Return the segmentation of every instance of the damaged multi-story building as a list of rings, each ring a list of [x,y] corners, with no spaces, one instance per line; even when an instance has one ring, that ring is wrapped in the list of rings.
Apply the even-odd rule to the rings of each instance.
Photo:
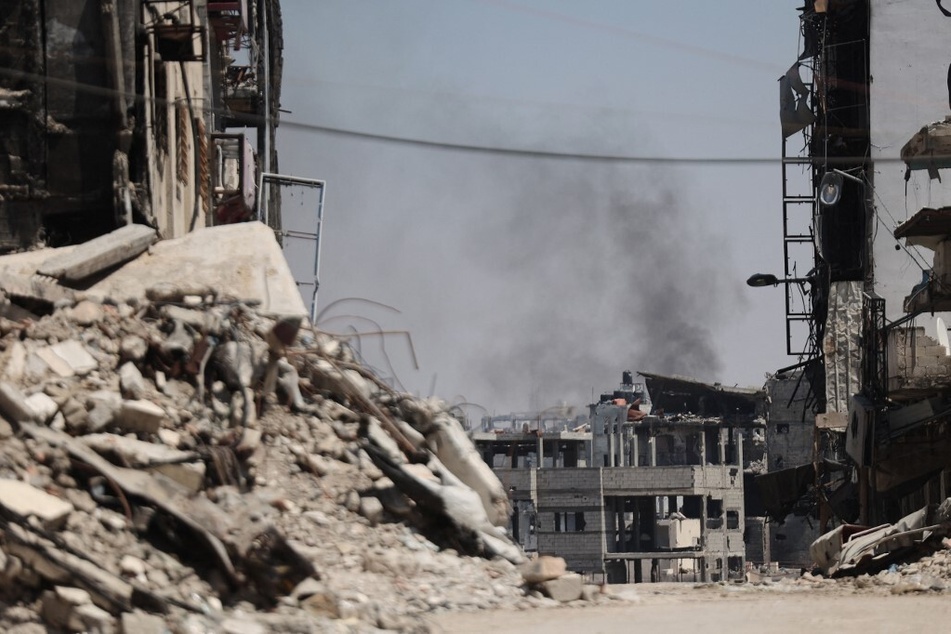
[[[273,228],[282,243],[304,240],[310,250],[319,250],[319,228],[323,199],[323,182],[279,176],[276,130],[279,121],[283,46],[281,10],[279,0],[0,0],[0,251],[80,243],[132,223],[153,226],[162,238],[174,238],[202,227],[259,219]],[[280,192],[287,183],[319,192],[306,222],[282,229]],[[312,276],[302,275],[302,291],[316,289],[316,256]]]
[[[769,420],[770,474],[761,480],[773,519],[797,516],[810,526],[813,537],[842,523],[875,524],[894,521],[911,511],[948,497],[951,480],[951,375],[946,312],[951,311],[951,191],[947,178],[951,164],[951,104],[948,43],[951,12],[947,2],[896,3],[885,0],[808,0],[800,10],[801,44],[797,60],[780,80],[783,139],[783,213],[785,268],[782,276],[756,274],[748,282],[755,286],[783,286],[787,316],[787,352],[800,358],[766,384],[777,415]],[[773,461],[783,441],[788,447],[786,461]]]
[[[749,539],[758,560],[762,557],[762,516],[745,496],[745,481],[764,467],[763,393],[754,389],[731,388],[684,378],[641,373],[645,383],[634,383],[631,372],[624,372],[619,390],[604,394],[591,408],[587,422],[549,416],[486,419],[472,439],[509,491],[514,510],[511,529],[525,549],[563,557],[571,569],[611,583],[659,581],[699,581],[743,578]]]

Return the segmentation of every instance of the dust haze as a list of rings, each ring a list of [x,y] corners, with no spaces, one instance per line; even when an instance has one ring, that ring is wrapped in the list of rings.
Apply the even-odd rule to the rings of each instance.
[[[322,329],[349,335],[360,353],[383,377],[407,391],[475,405],[468,415],[542,409],[565,403],[582,408],[603,391],[614,389],[624,369],[681,374],[714,381],[722,368],[717,345],[717,329],[741,310],[743,303],[725,243],[707,212],[687,205],[689,169],[478,155],[327,137],[320,143],[329,182],[320,301]],[[398,334],[373,335],[376,330],[409,331],[420,366],[415,370],[406,340]],[[337,301],[351,296],[391,306],[357,300]]]

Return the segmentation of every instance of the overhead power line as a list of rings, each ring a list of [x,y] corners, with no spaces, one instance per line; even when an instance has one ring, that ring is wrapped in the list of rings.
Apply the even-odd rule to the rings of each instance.
[[[426,148],[526,158],[564,160],[604,163],[714,165],[740,165],[779,164],[783,159],[779,157],[681,157],[646,156],[533,149],[480,145],[461,142],[425,139],[375,132],[355,130],[313,123],[288,120],[275,120],[274,124],[297,130]],[[117,91],[107,87],[0,67],[0,76],[71,88],[92,94],[113,97],[117,95]],[[843,165],[850,166],[866,161],[867,157],[829,157],[815,162],[831,166]],[[130,97],[136,101],[168,105],[173,103],[164,99],[136,94]],[[261,125],[268,120],[263,116],[249,116],[244,118],[250,125]],[[875,159],[876,163],[902,162],[899,157]],[[231,115],[228,111],[205,107],[206,111],[221,115]],[[935,155],[935,159],[948,158]],[[779,133],[779,126],[777,121],[777,136]]]

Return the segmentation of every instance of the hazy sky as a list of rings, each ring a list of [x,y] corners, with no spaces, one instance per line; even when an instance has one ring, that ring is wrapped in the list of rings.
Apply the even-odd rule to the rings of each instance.
[[[367,335],[353,341],[369,363],[408,391],[473,404],[469,416],[550,407],[563,402],[581,406],[618,383],[622,370],[674,373],[730,384],[762,386],[764,374],[797,360],[786,355],[782,288],[750,289],[744,282],[754,272],[782,273],[780,134],[777,79],[799,56],[798,0],[695,2],[508,0],[283,0],[285,55],[279,147],[282,173],[327,180],[318,326],[333,333],[409,331],[419,364],[417,371],[404,337]],[[776,158],[761,164],[684,164],[558,159],[427,147],[307,129],[309,125],[395,137],[496,148],[635,157]]]

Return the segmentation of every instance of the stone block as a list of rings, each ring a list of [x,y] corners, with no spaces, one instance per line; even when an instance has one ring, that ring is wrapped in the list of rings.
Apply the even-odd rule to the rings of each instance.
[[[582,597],[583,585],[583,580],[582,576],[576,573],[567,573],[555,579],[551,579],[541,582],[539,585],[544,594],[553,599],[560,602],[569,602],[577,600]]]
[[[533,584],[539,583],[557,578],[565,574],[567,570],[567,565],[563,558],[544,555],[527,562],[520,567],[522,577],[526,583]]]
[[[48,395],[42,392],[38,392],[31,395],[25,399],[28,404],[35,414],[35,421],[42,423],[46,423],[52,419],[59,410],[58,404]]]
[[[64,526],[74,507],[69,502],[51,495],[25,482],[8,479],[0,479],[0,506],[23,517],[35,516],[47,530],[58,530]]]
[[[192,493],[196,493],[200,491],[204,488],[204,484],[206,472],[206,465],[202,462],[188,463],[168,464],[156,466],[149,469],[149,471],[160,473],[173,480]]]
[[[115,421],[120,427],[127,431],[142,433],[156,433],[161,427],[166,418],[166,413],[161,407],[149,401],[143,400],[127,400],[122,402]]]
[[[359,510],[360,514],[366,518],[373,526],[382,522],[384,509],[382,502],[377,497],[362,497],[360,503]]]
[[[69,340],[39,350],[35,353],[49,366],[52,371],[61,377],[66,378],[78,375],[85,375],[98,367],[98,363],[79,341]]]
[[[119,370],[120,390],[123,397],[130,399],[140,399],[144,394],[146,386],[144,378],[138,368],[131,362],[126,362],[121,366]]]

